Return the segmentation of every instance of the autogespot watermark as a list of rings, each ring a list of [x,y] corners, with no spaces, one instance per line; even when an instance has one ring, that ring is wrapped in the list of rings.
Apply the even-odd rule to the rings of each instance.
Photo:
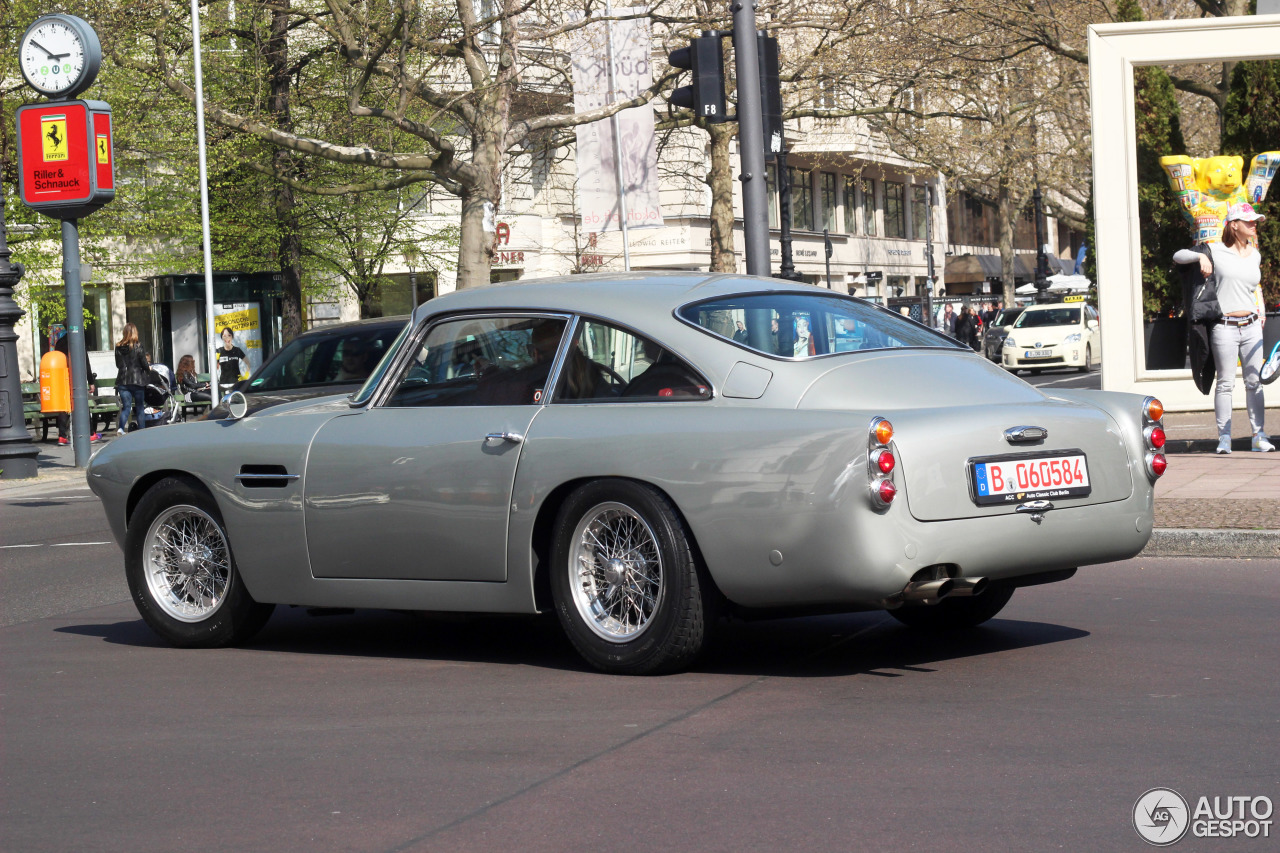
[[[1168,788],[1153,788],[1144,793],[1133,805],[1133,826],[1143,840],[1155,846],[1168,846],[1182,839],[1189,831],[1194,838],[1271,838],[1273,803],[1267,796],[1199,796],[1193,809],[1178,792]]]

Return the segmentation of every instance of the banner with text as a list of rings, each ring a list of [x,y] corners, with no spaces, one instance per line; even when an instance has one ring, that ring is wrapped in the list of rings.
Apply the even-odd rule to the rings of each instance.
[[[629,228],[662,226],[653,109],[651,103],[618,113],[619,145],[615,146],[612,120],[605,119],[576,127],[577,202],[584,232],[620,231],[621,202],[615,156],[620,154]],[[650,22],[642,19],[590,23],[571,33],[575,111],[580,113],[636,96],[652,84]],[[607,50],[612,29],[614,81],[612,99],[609,90]],[[621,13],[643,15],[646,8],[637,6],[617,10]],[[581,12],[574,19],[582,21]]]

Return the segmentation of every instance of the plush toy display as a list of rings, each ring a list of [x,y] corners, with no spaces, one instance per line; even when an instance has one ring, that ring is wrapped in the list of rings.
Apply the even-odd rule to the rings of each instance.
[[[1247,177],[1242,180],[1243,158],[1236,156],[1221,156],[1206,158],[1193,158],[1183,155],[1164,156],[1160,161],[1168,176],[1173,189],[1178,195],[1191,228],[1194,244],[1219,242],[1227,212],[1231,205],[1246,202],[1256,205],[1263,200],[1280,163],[1280,151],[1261,152],[1253,158]]]

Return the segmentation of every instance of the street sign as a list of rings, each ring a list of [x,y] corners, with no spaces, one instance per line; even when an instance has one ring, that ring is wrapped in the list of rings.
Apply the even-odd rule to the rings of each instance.
[[[57,219],[77,219],[96,210],[114,199],[114,164],[110,105],[99,101],[69,100],[19,107],[17,111],[19,187],[21,201],[33,209]]]

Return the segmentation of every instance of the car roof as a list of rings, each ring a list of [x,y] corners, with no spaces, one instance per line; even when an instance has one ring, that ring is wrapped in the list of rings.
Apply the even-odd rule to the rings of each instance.
[[[1078,301],[1073,302],[1065,302],[1042,304],[1037,304],[1025,306],[1025,310],[1029,311],[1080,307],[1087,305],[1094,307],[1089,303]]]
[[[713,274],[698,272],[633,272],[629,273],[609,273],[530,279],[478,287],[442,295],[420,306],[415,314],[415,319],[431,314],[500,309],[541,310],[612,317],[636,317],[655,314],[670,315],[673,309],[691,302],[745,292],[793,292],[829,295],[844,295],[819,287],[776,279],[736,274]]]
[[[393,328],[397,330],[409,321],[410,315],[397,315],[390,317],[370,318],[315,327],[299,335],[295,339],[304,338],[308,339],[324,337],[342,336],[368,328]]]

